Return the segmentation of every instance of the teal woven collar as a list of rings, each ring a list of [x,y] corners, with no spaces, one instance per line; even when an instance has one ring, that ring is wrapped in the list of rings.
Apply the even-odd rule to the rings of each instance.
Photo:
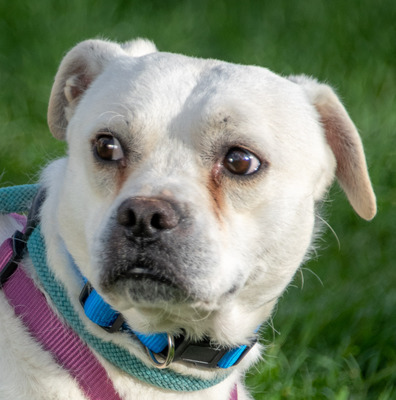
[[[213,379],[207,380],[179,374],[169,369],[162,370],[154,368],[150,368],[124,348],[113,343],[105,341],[93,335],[88,331],[71,303],[61,282],[57,281],[51,270],[47,265],[45,243],[39,225],[30,236],[27,247],[40,281],[56,307],[73,330],[93,349],[111,363],[130,375],[149,384],[165,389],[176,391],[194,391],[206,389],[219,383],[229,375],[223,374]],[[33,199],[39,190],[40,185],[25,185],[0,189],[0,213],[4,214],[13,212],[22,213],[27,212]]]

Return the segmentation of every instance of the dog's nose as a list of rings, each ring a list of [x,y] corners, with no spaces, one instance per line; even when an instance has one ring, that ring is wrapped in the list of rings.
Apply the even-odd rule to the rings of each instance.
[[[117,212],[117,220],[119,224],[126,228],[127,233],[131,234],[135,237],[150,237],[158,233],[175,228],[179,224],[180,218],[180,214],[174,205],[173,205],[168,201],[158,198],[140,197],[134,197],[126,200],[121,204]]]

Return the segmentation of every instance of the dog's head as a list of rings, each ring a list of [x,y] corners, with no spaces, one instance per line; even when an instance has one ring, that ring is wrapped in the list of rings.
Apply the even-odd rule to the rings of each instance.
[[[355,127],[334,92],[327,86],[305,77],[283,78],[263,68],[237,65],[158,52],[149,41],[139,40],[123,45],[95,40],[81,43],[68,53],[60,66],[51,95],[48,115],[50,128],[56,138],[68,140],[69,154],[59,175],[61,190],[58,215],[60,233],[82,272],[113,307],[122,312],[132,327],[142,332],[164,331],[174,333],[182,328],[191,336],[208,336],[222,344],[237,344],[246,342],[258,325],[269,316],[273,306],[303,260],[312,242],[315,220],[315,205],[322,199],[336,174],[353,207],[362,218],[371,219],[376,213],[375,199],[368,176],[362,145]]]

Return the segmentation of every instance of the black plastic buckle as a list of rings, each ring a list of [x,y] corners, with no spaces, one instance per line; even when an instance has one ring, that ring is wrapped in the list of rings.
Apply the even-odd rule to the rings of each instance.
[[[123,314],[119,314],[113,323],[109,326],[103,326],[98,324],[96,325],[100,327],[109,333],[112,333],[120,331],[125,321],[122,315]],[[93,290],[93,288],[90,282],[86,282],[83,288],[80,293],[79,297],[79,301],[84,310],[85,304],[89,296]]]
[[[33,201],[27,217],[27,221],[25,229],[25,234],[17,230],[12,237],[12,241],[13,253],[8,263],[0,272],[0,289],[7,281],[15,272],[19,264],[23,257],[29,237],[40,221],[39,217],[39,213],[41,206],[44,201],[46,196],[46,192],[44,188],[40,188]]]
[[[183,336],[181,336],[175,339],[175,350],[174,361],[181,361],[194,364],[194,365],[206,368],[218,368],[218,363],[230,350],[229,348],[221,347],[214,347],[208,338],[198,342],[193,342],[187,339]],[[233,365],[237,365],[241,361],[254,345],[256,343],[257,339],[249,346],[248,346]],[[163,357],[166,357],[167,347],[159,354]]]
[[[23,255],[26,245],[25,235],[21,232],[17,230],[12,237],[12,246],[13,252],[11,257],[7,264],[3,268],[0,272],[0,289],[14,273],[18,267],[19,264],[23,257]]]

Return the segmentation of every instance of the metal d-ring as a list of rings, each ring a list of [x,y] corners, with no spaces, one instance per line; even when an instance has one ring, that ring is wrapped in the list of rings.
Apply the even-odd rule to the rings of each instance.
[[[173,336],[169,334],[167,334],[168,344],[168,349],[167,354],[164,361],[160,361],[156,358],[156,354],[146,347],[147,352],[153,365],[157,368],[160,369],[164,369],[168,367],[172,362],[175,356],[175,345]]]

